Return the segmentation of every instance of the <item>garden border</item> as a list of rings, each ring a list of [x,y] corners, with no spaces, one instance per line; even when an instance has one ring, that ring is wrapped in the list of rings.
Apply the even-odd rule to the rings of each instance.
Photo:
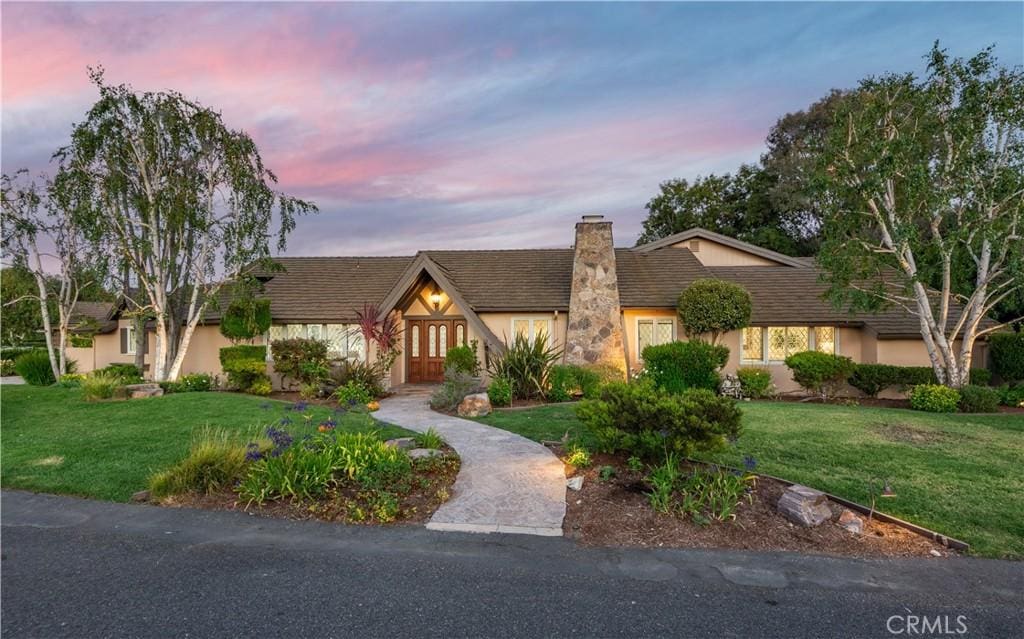
[[[871,508],[826,492],[820,491],[830,500],[838,504],[865,515],[869,515],[873,518],[886,523],[894,524],[949,548],[960,551],[969,551],[971,547],[968,543],[901,519],[883,512],[876,509],[872,512]],[[787,479],[760,473],[752,473],[760,477],[776,481],[788,486],[798,485],[798,483]],[[701,460],[685,459],[691,463],[702,464],[707,466],[712,465],[729,470],[739,472],[744,472],[737,468],[719,464],[715,464]]]

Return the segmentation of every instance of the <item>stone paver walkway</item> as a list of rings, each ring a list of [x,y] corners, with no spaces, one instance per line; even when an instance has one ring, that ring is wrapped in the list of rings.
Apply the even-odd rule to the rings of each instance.
[[[565,500],[566,482],[563,463],[544,446],[513,433],[468,420],[441,414],[430,410],[426,394],[398,394],[381,402],[381,408],[373,415],[377,419],[422,433],[432,426],[461,457],[461,468],[455,483],[452,498],[437,510],[427,525],[429,529],[474,532],[493,532],[561,536],[566,506]]]
[[[0,378],[0,385],[24,385],[25,383],[24,379],[19,376],[4,376]]]

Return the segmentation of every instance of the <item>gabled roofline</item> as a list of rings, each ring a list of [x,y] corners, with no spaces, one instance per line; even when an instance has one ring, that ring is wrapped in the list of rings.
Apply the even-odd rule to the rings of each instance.
[[[712,241],[785,265],[800,268],[807,268],[808,264],[798,259],[733,238],[698,227],[696,227],[669,236],[659,240],[635,247],[631,250],[644,253],[671,246],[677,243],[696,238]]]
[[[485,344],[489,345],[499,352],[504,351],[504,345],[490,329],[484,324],[475,311],[466,301],[461,293],[444,272],[443,268],[431,259],[427,252],[421,251],[403,273],[385,297],[380,306],[383,317],[390,313],[404,296],[410,287],[417,283],[421,273],[425,272],[446,292],[449,297],[463,312],[467,321],[479,335],[483,337]]]

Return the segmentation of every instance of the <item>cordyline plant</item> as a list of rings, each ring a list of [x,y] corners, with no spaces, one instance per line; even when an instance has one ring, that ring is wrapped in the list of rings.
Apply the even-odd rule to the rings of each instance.
[[[270,262],[270,240],[275,216],[277,248],[284,251],[287,234],[294,229],[296,215],[317,211],[313,204],[272,190],[277,177],[265,167],[253,140],[246,133],[227,128],[218,113],[175,92],[139,94],[126,85],[111,86],[104,83],[102,70],[89,70],[101,97],[73,131],[71,144],[54,154],[61,164],[59,178],[72,184],[81,204],[75,208],[76,222],[85,229],[95,251],[111,255],[119,262],[113,272],[129,310],[146,314],[154,319],[156,340],[152,370],[154,381],[174,380],[178,375],[195,328],[226,282],[236,281]]]
[[[375,345],[377,353],[377,360],[375,364],[381,376],[388,374],[401,352],[400,344],[402,331],[398,317],[395,312],[385,313],[377,304],[369,303],[364,303],[363,309],[356,311],[358,330],[367,345]]]
[[[982,322],[1001,301],[1024,291],[1024,72],[998,67],[990,48],[968,60],[952,59],[936,44],[929,56],[928,77],[919,80],[912,74],[897,74],[864,80],[855,98],[841,104],[832,132],[824,145],[818,181],[827,210],[819,262],[825,269],[833,301],[862,311],[897,306],[916,316],[936,376],[941,383],[957,388],[967,383],[975,341],[1009,323],[982,326]]]

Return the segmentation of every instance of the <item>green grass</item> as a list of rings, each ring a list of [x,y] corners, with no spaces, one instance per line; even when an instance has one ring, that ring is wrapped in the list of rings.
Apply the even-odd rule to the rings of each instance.
[[[80,390],[55,387],[4,386],[0,398],[0,417],[2,421],[2,441],[0,485],[10,488],[75,495],[126,502],[134,492],[145,489],[148,477],[185,457],[194,431],[206,426],[236,433],[242,443],[258,433],[287,416],[293,423],[283,427],[297,437],[315,430],[319,423],[333,414],[328,407],[312,406],[304,413],[312,418],[307,422],[302,413],[286,410],[292,404],[245,395],[222,393],[185,393],[126,401],[85,402]],[[357,432],[376,430],[384,437],[411,436],[409,431],[374,421],[365,414],[348,414],[338,417],[338,429]]]
[[[710,460],[741,467],[744,455],[752,455],[758,461],[757,471],[805,484],[865,504],[871,503],[871,483],[889,480],[897,497],[878,500],[878,509],[970,543],[974,552],[982,556],[1024,558],[1024,416],[1017,414],[989,415],[939,415],[899,409],[774,402],[743,403],[743,433],[735,446]],[[589,439],[573,414],[572,405],[556,405],[518,411],[499,411],[479,421],[538,440],[561,438],[566,431]]]

